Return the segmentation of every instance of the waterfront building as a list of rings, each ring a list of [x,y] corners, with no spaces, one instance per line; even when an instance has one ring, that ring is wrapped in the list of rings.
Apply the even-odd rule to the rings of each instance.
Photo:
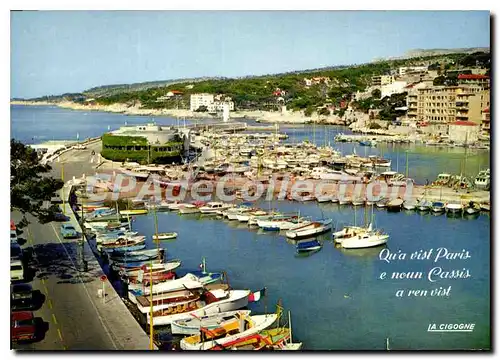
[[[490,87],[490,80],[489,76],[480,74],[459,74],[458,77],[458,84],[461,85],[474,85],[480,87],[484,89],[489,89]]]
[[[142,164],[159,163],[169,164],[174,163],[180,163],[183,157],[189,149],[190,141],[190,133],[189,129],[176,129],[172,127],[165,127],[152,123],[152,124],[133,126],[125,126],[113,132],[102,135],[102,150],[101,154],[104,158],[115,161],[134,161]]]
[[[490,101],[490,96],[489,91],[477,86],[433,86],[416,84],[408,88],[407,105],[408,106],[407,119],[419,122],[434,123],[450,123],[456,121],[471,121],[477,124],[481,124],[481,110],[488,106]]]
[[[450,124],[449,125],[448,135],[450,140],[457,143],[467,144],[471,144],[477,142],[479,137],[480,129],[480,125],[476,123],[468,121],[457,121]]]
[[[490,135],[490,113],[489,106],[482,111],[482,115],[481,132],[485,134]]]
[[[377,76],[372,76],[372,86],[376,86],[378,87],[391,84],[395,81],[394,76],[388,75],[375,75]]]
[[[211,113],[217,113],[224,112],[225,107],[226,108],[230,111],[234,110],[234,103],[231,98],[220,94],[214,97],[214,101],[207,106],[208,112]]]
[[[190,97],[190,111],[194,111],[198,110],[201,106],[204,106],[208,108],[210,104],[214,103],[214,96],[213,94],[203,93],[200,93],[196,94],[192,94]]]

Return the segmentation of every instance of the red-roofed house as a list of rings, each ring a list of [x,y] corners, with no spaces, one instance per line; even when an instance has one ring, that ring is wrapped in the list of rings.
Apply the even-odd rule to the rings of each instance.
[[[458,77],[458,83],[461,85],[476,85],[480,86],[484,88],[489,88],[490,83],[490,79],[489,76],[485,75],[475,74],[459,74]]]
[[[470,144],[476,142],[478,138],[480,130],[480,125],[476,123],[469,121],[456,121],[449,124],[449,129],[448,133],[450,140],[456,143]]]

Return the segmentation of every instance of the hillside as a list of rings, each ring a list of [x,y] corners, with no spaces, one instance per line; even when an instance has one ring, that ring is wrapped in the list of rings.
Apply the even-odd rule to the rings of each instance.
[[[117,104],[145,109],[189,109],[190,95],[196,93],[223,94],[233,100],[236,110],[278,110],[284,104],[291,110],[305,110],[310,113],[319,108],[330,106],[340,110],[356,91],[364,91],[371,83],[372,76],[387,74],[401,66],[416,65],[439,67],[446,64],[446,71],[455,71],[468,66],[475,66],[479,64],[486,67],[490,66],[490,51],[469,53],[475,49],[430,49],[428,50],[413,50],[411,54],[432,54],[434,55],[378,61],[364,64],[337,66],[296,71],[278,74],[232,78],[201,78],[155,81],[133,84],[123,84],[100,86],[87,90],[80,94],[68,94],[38,98],[32,101],[49,101],[55,103],[65,101],[80,103],[106,106]],[[437,54],[441,52],[450,52],[443,55]],[[170,97],[164,97],[170,92]]]

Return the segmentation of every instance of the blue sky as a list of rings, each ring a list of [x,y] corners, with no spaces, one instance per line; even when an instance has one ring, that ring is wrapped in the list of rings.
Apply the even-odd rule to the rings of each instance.
[[[489,11],[475,11],[260,11],[190,11],[45,11],[11,12],[11,97],[31,97],[68,92],[79,92],[94,86],[204,76],[240,76],[266,74],[327,66],[368,62],[379,57],[399,56],[412,49],[447,48],[489,46],[490,40]]]

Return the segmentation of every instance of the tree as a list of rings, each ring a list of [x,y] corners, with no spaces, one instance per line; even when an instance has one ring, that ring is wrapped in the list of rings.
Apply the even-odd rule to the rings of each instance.
[[[203,105],[199,106],[195,111],[196,112],[207,112],[208,110],[207,106]]]
[[[381,90],[379,89],[374,89],[371,93],[372,97],[376,99],[380,99],[381,97]]]
[[[310,117],[312,115],[313,111],[314,110],[312,106],[308,106],[304,111],[304,115],[307,117]]]
[[[330,110],[328,108],[324,107],[323,106],[320,110],[319,108],[318,114],[321,115],[327,116],[330,115]]]
[[[52,168],[48,165],[44,165],[40,163],[38,153],[33,149],[14,139],[11,139],[11,146],[10,169],[11,180],[10,184],[11,190],[11,200],[10,207],[11,211],[20,211],[23,215],[23,219],[20,227],[27,224],[26,218],[26,214],[30,214],[38,218],[41,223],[45,223],[54,220],[54,214],[59,211],[57,205],[46,207],[43,206],[44,201],[50,201],[56,191],[62,188],[63,184],[63,180],[55,179],[46,175]]]
[[[446,80],[445,76],[439,76],[435,78],[434,77],[433,84],[435,86],[441,86],[445,85],[445,80]]]

